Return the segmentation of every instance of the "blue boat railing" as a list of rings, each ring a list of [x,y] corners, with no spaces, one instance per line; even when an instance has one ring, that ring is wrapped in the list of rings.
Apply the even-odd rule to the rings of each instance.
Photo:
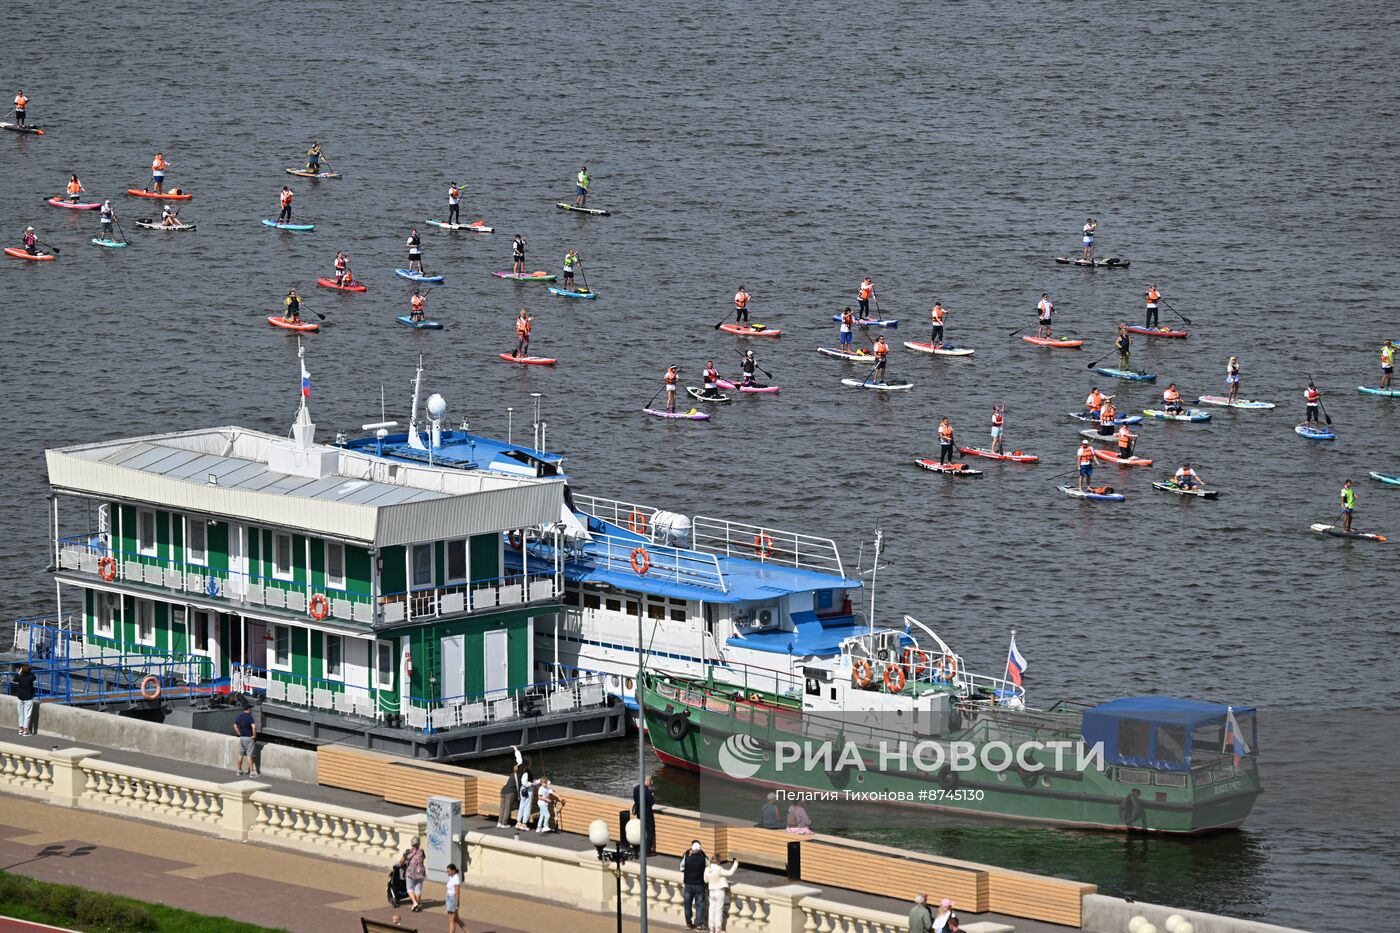
[[[563,560],[566,565],[595,567],[602,570],[708,589],[724,593],[729,587],[715,555],[652,542],[641,537],[593,532],[588,543],[564,545]],[[530,558],[538,560],[551,560],[555,554],[553,544],[532,539],[527,542]]]
[[[213,671],[212,659],[200,655],[160,651],[152,647],[88,635],[70,628],[71,618],[45,616],[19,620],[15,624],[15,650],[24,654],[36,674],[38,696],[71,704],[126,702],[175,695],[187,696],[208,693]]]

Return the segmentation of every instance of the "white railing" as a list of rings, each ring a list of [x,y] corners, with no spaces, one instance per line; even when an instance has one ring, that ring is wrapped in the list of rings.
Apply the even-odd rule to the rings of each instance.
[[[412,590],[406,593],[386,594],[381,600],[383,621],[388,623],[504,608],[556,599],[559,595],[561,577],[551,574],[516,574],[480,581]]]
[[[781,565],[844,577],[844,572],[838,549],[833,540],[784,530],[696,515],[692,520],[692,544],[695,548],[711,551],[725,556]]]
[[[192,824],[217,824],[223,816],[223,792],[219,784],[185,777],[174,777],[145,769],[107,762],[92,758],[83,761],[80,765],[84,781],[83,797],[108,809],[125,809],[173,822]]]
[[[802,898],[800,906],[804,921],[803,931],[815,931],[819,933],[905,933],[909,928],[909,916],[811,897]]]
[[[316,851],[329,843],[342,854],[353,853],[372,863],[388,865],[406,848],[413,831],[407,829],[394,817],[371,814],[364,811],[263,792],[251,794],[250,800],[257,816],[249,831],[249,837],[271,841],[304,851]]]
[[[593,562],[606,570],[643,576],[651,580],[662,580],[726,592],[728,587],[715,555],[653,543],[638,544],[637,540],[605,534],[593,534],[591,542],[585,545],[581,553],[573,553],[569,557]]]
[[[652,525],[652,518],[659,510],[650,506],[593,496],[574,494],[572,498],[576,509],[599,519],[624,528],[630,528],[640,534],[646,534]],[[636,522],[636,516],[641,516],[645,523]]]
[[[53,769],[47,752],[19,745],[7,744],[0,744],[0,784],[32,792],[36,791],[45,792],[50,791],[53,779]]]

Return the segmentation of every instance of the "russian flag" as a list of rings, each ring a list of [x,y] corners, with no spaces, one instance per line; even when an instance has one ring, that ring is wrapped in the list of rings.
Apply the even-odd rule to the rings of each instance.
[[[1011,638],[1007,662],[1006,673],[1007,678],[1017,686],[1022,685],[1022,676],[1027,668],[1027,663],[1016,647],[1014,633]]]
[[[311,389],[311,382],[309,373],[303,364],[301,367],[301,391],[304,398],[309,398]]]
[[[1228,748],[1232,751],[1234,766],[1238,767],[1243,756],[1249,753],[1250,749],[1242,734],[1242,731],[1234,716],[1232,707],[1227,707],[1227,714],[1222,751]]]

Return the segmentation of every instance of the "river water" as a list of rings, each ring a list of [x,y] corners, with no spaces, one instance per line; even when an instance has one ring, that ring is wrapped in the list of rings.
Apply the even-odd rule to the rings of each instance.
[[[2,377],[12,436],[0,580],[8,616],[51,611],[54,590],[45,577],[44,446],[222,423],[284,431],[297,405],[296,339],[262,322],[289,286],[329,318],[307,344],[314,413],[326,433],[380,419],[380,386],[400,418],[419,351],[455,419],[492,434],[521,428],[531,392],[542,392],[550,446],[567,454],[579,491],[832,535],[851,566],[878,524],[888,538],[876,613],[887,624],[910,612],[933,626],[976,667],[998,674],[1014,626],[1035,704],[1159,691],[1260,707],[1266,793],[1244,831],[1198,840],[1136,840],[955,821],[935,832],[867,831],[903,844],[1083,879],[1147,899],[1301,926],[1376,928],[1396,900],[1395,772],[1384,760],[1400,695],[1393,551],[1309,535],[1308,524],[1331,519],[1342,479],[1359,483],[1358,526],[1400,534],[1400,493],[1366,479],[1367,470],[1400,471],[1400,403],[1355,393],[1378,378],[1378,343],[1397,337],[1397,7],[1379,2],[1239,4],[948,5],[743,3],[386,5],[348,2],[161,7],[71,2],[62,17],[32,17],[0,66],[6,96],[23,87],[47,136],[0,138],[0,223],[7,245],[29,224],[64,253],[56,264],[0,264],[7,352]],[[1132,360],[1194,395],[1222,392],[1226,358],[1242,356],[1245,396],[1280,402],[1275,412],[1216,411],[1211,425],[1145,425],[1139,451],[1159,461],[1153,471],[1099,471],[1130,497],[1122,506],[1081,505],[1053,489],[1073,463],[1076,425],[1064,417],[1100,379],[1084,366],[1109,350],[1115,320],[1137,318],[1147,282],[1193,323],[1188,341],[1138,341]],[[741,398],[707,424],[667,423],[638,414],[672,361],[693,379],[708,357],[733,374],[743,341],[713,331],[741,282],[754,294],[753,316],[786,332],[752,346],[783,388],[780,398]],[[864,274],[873,276],[884,315],[901,318],[890,371],[916,387],[895,397],[841,387],[858,369],[814,354]],[[984,478],[961,481],[918,471],[940,416],[952,416],[961,443],[980,442],[994,401],[1007,404],[1008,445],[1041,454],[1040,466],[987,465]],[[571,302],[488,276],[508,266],[513,232],[530,238],[529,268],[556,268],[577,247],[598,302]],[[428,268],[448,275],[427,308],[449,326],[438,334],[397,327],[411,287],[391,274],[412,225],[425,235]],[[116,193],[145,183],[155,150],[172,164],[167,186],[189,189],[193,235],[136,230],[152,206]],[[75,171],[93,194],[112,195],[134,245],[123,251],[90,246],[97,218],[42,205]],[[556,772],[626,789],[630,760],[605,747],[550,756]],[[973,359],[931,359],[905,350],[935,298],[951,309],[949,340],[978,350]],[[1042,290],[1059,305],[1058,329],[1087,339],[1084,351],[1038,350],[1007,333],[1030,322]],[[562,358],[558,370],[516,369],[498,361],[522,304],[536,313],[536,350]],[[1099,254],[1131,258],[1131,270],[1090,271],[1055,265],[1088,215],[1100,219]],[[1178,501],[1148,484],[1187,458],[1224,494],[1217,502]],[[499,234],[472,239],[421,226],[443,213],[447,181],[467,183],[464,219],[485,218]],[[1293,434],[1311,375],[1341,438],[1319,446]],[[344,297],[313,288],[339,248],[349,251],[368,294]],[[282,174],[315,138],[344,179],[309,184]],[[554,210],[583,163],[606,219]],[[296,219],[318,225],[306,236],[264,229],[284,181],[294,186]],[[1152,387],[1118,384],[1120,409],[1156,401]],[[694,800],[687,777],[664,772],[662,799]]]

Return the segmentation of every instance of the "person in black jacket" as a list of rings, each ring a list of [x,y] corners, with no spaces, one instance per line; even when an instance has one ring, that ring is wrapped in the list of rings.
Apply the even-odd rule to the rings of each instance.
[[[30,729],[34,721],[34,713],[37,678],[29,664],[25,663],[20,666],[14,678],[12,691],[18,701],[18,735],[25,736],[36,734],[36,730]]]
[[[634,785],[632,815],[640,818],[644,799],[645,803],[645,818],[643,822],[644,844],[646,848],[646,853],[649,857],[657,854],[655,842],[655,796],[652,777],[647,776],[642,784]]]
[[[692,930],[706,927],[707,911],[705,875],[708,859],[699,840],[693,840],[689,848],[680,861],[680,870],[683,874],[683,892],[685,921],[687,929]]]

